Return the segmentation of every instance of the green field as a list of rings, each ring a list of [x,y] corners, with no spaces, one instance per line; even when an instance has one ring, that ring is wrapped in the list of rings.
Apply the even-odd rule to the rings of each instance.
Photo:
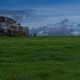
[[[80,37],[71,37],[65,36],[67,37],[62,36],[64,37],[28,37],[30,38],[24,37],[0,37],[0,80],[80,80]]]

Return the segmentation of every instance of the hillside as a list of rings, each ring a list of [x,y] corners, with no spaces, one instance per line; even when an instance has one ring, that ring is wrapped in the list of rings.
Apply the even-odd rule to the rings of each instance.
[[[0,80],[80,80],[80,37],[67,37],[69,36],[65,37],[64,36],[62,37],[32,37],[28,38],[24,37],[0,37]]]

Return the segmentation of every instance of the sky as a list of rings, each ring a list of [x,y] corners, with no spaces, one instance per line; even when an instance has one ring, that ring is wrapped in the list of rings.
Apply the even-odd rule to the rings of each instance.
[[[22,24],[27,25],[31,27],[35,27],[33,26],[37,27],[42,26],[49,24],[54,24],[61,21],[62,20],[66,18],[67,18],[74,21],[79,22],[80,22],[80,0],[0,0],[0,8],[4,8],[15,9],[34,9],[36,14],[35,18],[29,18],[25,21],[22,22],[24,23]]]
[[[61,4],[65,5],[64,4],[76,3],[80,3],[80,0],[0,0],[0,7],[17,7],[30,6],[36,6],[49,5],[63,5]]]

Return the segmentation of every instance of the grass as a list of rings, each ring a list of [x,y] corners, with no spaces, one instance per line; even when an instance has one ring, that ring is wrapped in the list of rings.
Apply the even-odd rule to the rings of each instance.
[[[23,37],[0,37],[0,80],[80,80],[80,37],[78,36],[64,36],[62,37],[56,36],[54,37],[29,37],[31,38]]]

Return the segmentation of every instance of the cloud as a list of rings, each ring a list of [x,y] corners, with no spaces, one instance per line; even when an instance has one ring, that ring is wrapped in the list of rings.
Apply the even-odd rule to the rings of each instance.
[[[67,18],[78,23],[79,21],[80,23],[80,5],[77,3],[78,4],[74,3],[76,4],[72,3],[74,4],[66,4],[60,5],[62,4],[56,5],[57,4],[52,5],[54,4],[48,5],[44,5],[40,6],[42,5],[36,6],[30,6],[29,9],[35,10],[34,15],[35,13],[35,15],[25,19],[22,21],[21,22],[23,26],[38,27],[44,26],[48,24],[53,24],[57,23],[66,18]],[[24,6],[23,7],[15,8],[18,9],[22,9],[20,10],[26,9],[24,10],[28,9],[28,7]]]
[[[74,5],[67,5],[69,6],[65,5],[66,6],[62,5],[63,6],[57,5],[59,6],[50,6],[44,7],[46,6],[42,7],[44,6],[40,7],[34,8],[35,9],[35,13],[36,13],[34,17],[30,19],[29,20],[26,24],[27,25],[33,27],[38,27],[43,26],[49,24],[54,24],[61,21],[62,20],[66,18],[67,18],[78,23],[79,21],[80,23],[80,11],[79,7],[80,7],[79,5],[76,5],[74,8]]]

